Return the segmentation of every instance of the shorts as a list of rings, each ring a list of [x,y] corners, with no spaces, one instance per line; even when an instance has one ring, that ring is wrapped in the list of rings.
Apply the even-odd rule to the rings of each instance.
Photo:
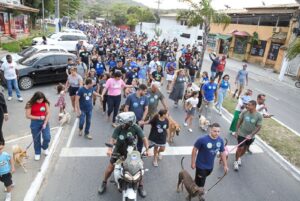
[[[186,111],[187,113],[187,115],[192,116],[194,116],[196,112],[196,108],[194,107],[190,108],[192,109]]]
[[[247,140],[245,142],[238,146],[240,147],[249,146],[254,142],[255,138],[251,138],[253,139]],[[238,140],[238,144],[239,144],[247,138],[238,135],[237,140]]]
[[[155,144],[153,145],[160,147],[165,147],[167,145],[165,144],[159,144],[153,141],[149,140],[149,144],[151,145]]]
[[[174,77],[174,75],[167,74],[166,76],[166,80],[169,81],[173,81]]]
[[[215,78],[218,78],[218,76],[221,80],[223,73],[223,71],[218,71],[215,76]]]
[[[69,96],[75,96],[79,88],[80,87],[69,87]]]
[[[237,84],[237,88],[242,89],[244,88],[245,84],[245,82],[242,82],[238,81]]]
[[[12,181],[12,177],[11,173],[8,173],[0,176],[0,181],[3,182],[5,187],[7,187],[11,186],[13,182]]]

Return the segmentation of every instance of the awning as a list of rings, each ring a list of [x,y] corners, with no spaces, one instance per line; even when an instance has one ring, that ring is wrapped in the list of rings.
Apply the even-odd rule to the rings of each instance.
[[[272,42],[275,42],[284,43],[287,37],[287,32],[280,32],[278,33],[274,33],[272,37],[271,38]]]
[[[39,9],[31,8],[32,7],[25,6],[21,4],[16,4],[4,3],[0,3],[0,7],[6,8],[8,9],[17,10],[31,12],[35,12],[35,13],[39,12]]]
[[[244,31],[237,31],[232,34],[236,36],[241,36],[246,37],[250,36],[250,34]]]
[[[231,36],[233,35],[231,35],[217,34],[216,39],[228,40],[233,37]]]

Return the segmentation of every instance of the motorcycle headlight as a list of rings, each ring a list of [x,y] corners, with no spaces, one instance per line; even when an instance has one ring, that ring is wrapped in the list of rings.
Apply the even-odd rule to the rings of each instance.
[[[139,180],[141,177],[142,172],[140,171],[138,172],[134,175],[132,176],[129,172],[125,172],[124,177],[124,179],[130,182],[134,182]]]
[[[125,172],[124,176],[125,180],[130,181],[130,182],[133,181],[133,177],[132,176],[129,172]]]

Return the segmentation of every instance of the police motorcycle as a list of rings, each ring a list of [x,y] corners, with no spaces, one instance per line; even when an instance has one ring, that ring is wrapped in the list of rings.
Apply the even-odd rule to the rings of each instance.
[[[146,157],[145,152],[141,154],[136,148],[137,141],[134,136],[130,136],[125,139],[125,143],[123,144],[121,149],[125,149],[124,150],[127,156],[125,157],[118,153],[112,153],[112,157],[118,160],[114,163],[114,169],[113,176],[114,174],[114,179],[113,183],[115,183],[119,191],[122,192],[122,201],[137,201],[137,193],[139,184],[145,172],[149,170],[144,169],[142,158]],[[125,112],[118,115],[116,120],[120,123],[125,123],[121,121],[128,121],[131,117],[130,112]],[[108,147],[112,147],[114,146],[108,143],[104,143]],[[147,147],[150,148],[154,147],[154,145]],[[134,116],[134,123],[135,121],[135,114]]]

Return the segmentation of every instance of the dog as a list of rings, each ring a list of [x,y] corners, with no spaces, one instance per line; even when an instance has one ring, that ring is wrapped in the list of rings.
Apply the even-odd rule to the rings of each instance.
[[[25,173],[27,173],[27,168],[26,170],[25,165],[24,158],[28,158],[27,151],[22,149],[19,145],[15,145],[12,147],[13,155],[14,162],[22,167]]]
[[[206,119],[205,116],[201,115],[199,115],[199,126],[202,130],[207,131],[210,124],[209,120]]]
[[[67,112],[65,113],[60,113],[59,116],[59,123],[61,127],[67,123],[69,124],[71,120],[71,115]]]
[[[180,192],[179,188],[181,184],[181,191],[183,191],[183,185],[184,185],[188,193],[188,196],[185,198],[189,201],[193,200],[192,199],[192,198],[197,197],[199,198],[199,201],[204,201],[204,198],[201,196],[204,195],[204,188],[202,187],[198,187],[189,173],[185,170],[184,171],[183,163],[184,157],[182,157],[181,162],[181,166],[182,170],[179,173],[177,187],[177,192]]]
[[[127,105],[123,104],[120,106],[119,112],[121,112],[119,113],[125,112],[125,106]]]
[[[168,128],[169,130],[167,138],[167,141],[170,143],[174,143],[174,136],[176,135],[178,136],[181,130],[181,126],[170,116],[166,117],[168,118],[169,124],[169,128]]]

